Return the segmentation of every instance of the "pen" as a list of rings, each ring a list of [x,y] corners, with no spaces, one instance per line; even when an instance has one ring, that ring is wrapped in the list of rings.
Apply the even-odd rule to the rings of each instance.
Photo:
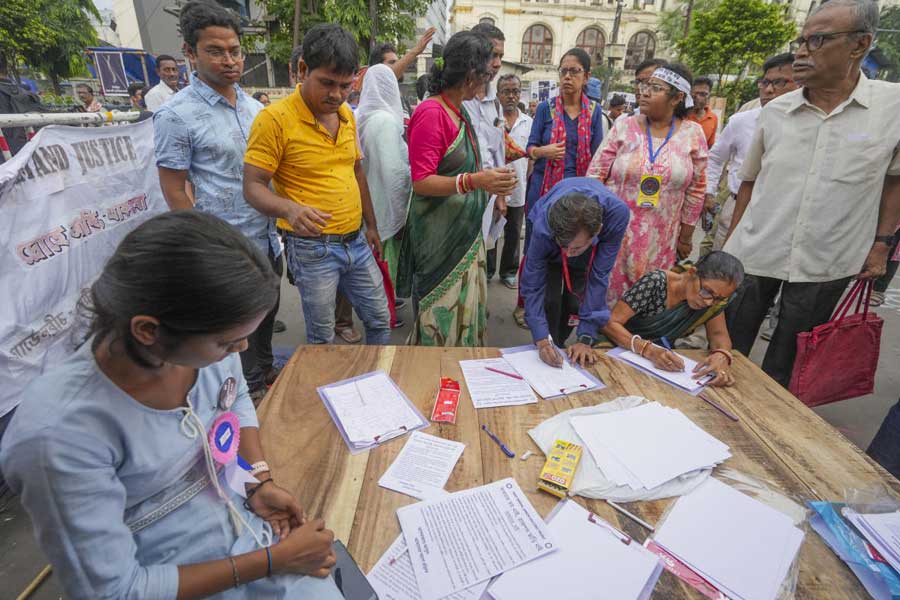
[[[605,501],[614,509],[624,515],[628,517],[651,532],[655,532],[655,528],[626,509],[618,504],[610,500]]]
[[[698,397],[719,411],[731,420],[736,422],[739,421],[739,417],[732,413],[716,402],[706,396],[701,392]]]
[[[486,427],[486,425],[482,425],[482,429],[486,432],[493,441],[497,444],[507,457],[514,459],[515,455],[509,448],[503,444],[499,438]]]
[[[666,336],[661,336],[660,341],[665,349],[670,352],[673,352],[673,349],[671,345]],[[684,370],[682,367],[682,371]]]
[[[502,374],[515,379],[521,380],[525,379],[522,376],[491,367],[485,367],[486,370],[497,373]]]

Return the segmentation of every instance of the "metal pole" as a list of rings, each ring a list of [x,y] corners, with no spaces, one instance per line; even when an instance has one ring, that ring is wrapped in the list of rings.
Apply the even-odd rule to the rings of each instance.
[[[55,125],[73,125],[100,124],[137,121],[140,116],[140,112],[102,112],[98,113],[34,113],[12,114],[0,114],[0,127],[21,127]]]
[[[688,0],[685,19],[684,31],[683,38],[687,37],[689,33],[690,23],[691,22],[694,0]]]
[[[624,2],[624,0],[617,0],[616,10],[613,27],[611,35],[611,40],[610,44],[614,45],[618,43],[618,38],[621,18]],[[616,58],[608,57],[607,61],[608,67],[603,86],[602,95],[609,96],[610,86]]]

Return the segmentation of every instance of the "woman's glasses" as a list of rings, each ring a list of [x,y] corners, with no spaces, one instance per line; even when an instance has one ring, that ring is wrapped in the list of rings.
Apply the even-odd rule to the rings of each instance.
[[[585,72],[583,68],[559,68],[558,72],[561,79],[567,76],[573,77],[573,78],[578,76]]]

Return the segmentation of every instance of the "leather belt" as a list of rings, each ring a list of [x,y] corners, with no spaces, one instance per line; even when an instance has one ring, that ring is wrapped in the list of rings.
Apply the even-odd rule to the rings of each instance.
[[[299,235],[291,231],[286,230],[282,228],[278,228],[278,232],[283,235],[300,239],[312,241],[320,241],[324,243],[337,243],[346,244],[355,240],[360,235],[360,228],[354,231],[346,234],[323,234],[315,236],[305,236]]]

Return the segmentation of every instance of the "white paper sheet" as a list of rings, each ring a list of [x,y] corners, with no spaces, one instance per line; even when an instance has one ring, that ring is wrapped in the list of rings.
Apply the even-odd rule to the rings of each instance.
[[[602,597],[619,600],[643,600],[649,597],[664,567],[659,558],[634,541],[626,545],[608,529],[609,524],[572,501],[563,501],[549,520],[549,529],[559,547],[558,551],[534,560],[500,575],[491,585],[487,592],[496,600],[521,600],[527,598],[558,598],[568,600],[597,600],[598,590],[602,590]]]
[[[514,479],[506,478],[490,484],[454,493],[440,499],[422,502],[397,509],[397,515],[408,546],[420,593],[424,600],[434,600],[485,581],[498,574],[557,549],[546,525],[534,509]]]
[[[684,371],[680,372],[671,372],[662,370],[655,367],[652,361],[642,357],[637,354],[627,350],[615,351],[615,357],[627,362],[631,363],[684,390],[692,394],[697,392],[705,387],[705,383],[700,383],[693,377],[693,370],[698,362],[679,354],[683,361],[685,366]]]
[[[411,429],[421,424],[420,418],[397,390],[385,373],[377,371],[375,374],[340,385],[324,388],[323,392],[352,444],[359,446],[374,445],[377,437],[380,441],[405,432],[404,428]]]
[[[540,360],[539,351],[536,349],[517,352],[504,353],[503,358],[521,375],[542,398],[550,398],[566,394],[590,390],[596,388],[596,384],[575,368],[564,358],[562,368],[553,367]]]
[[[398,455],[378,482],[380,486],[420,499],[430,499],[447,495],[443,488],[463,451],[466,444],[415,431],[410,436]]]
[[[491,359],[467,360],[459,361],[466,383],[469,394],[476,409],[501,406],[528,404],[537,402],[537,398],[526,380],[513,378],[503,374],[488,370],[488,367],[509,373],[518,375],[514,367],[503,358],[489,358]]]
[[[842,513],[878,551],[890,564],[895,570],[900,571],[900,512],[874,513],[858,513],[850,508],[843,508]]]
[[[418,586],[407,546],[402,533],[396,539],[371,570],[366,577],[378,596],[379,600],[422,600]],[[485,581],[471,587],[449,595],[441,597],[441,600],[479,600],[490,581]]]
[[[487,238],[485,240],[486,247],[491,248],[495,247],[503,233],[507,220],[504,216],[500,216],[497,220],[491,222]]]
[[[642,487],[651,489],[686,473],[719,464],[731,456],[727,446],[697,426],[679,411],[652,402],[634,408],[608,413],[573,417],[570,421],[578,435],[583,440],[596,464],[608,478],[622,485],[628,485],[635,489]]]
[[[774,600],[781,584],[802,543],[804,535],[788,516],[711,477],[695,490],[679,499],[657,531],[655,541],[703,576],[731,598],[746,600]]]

